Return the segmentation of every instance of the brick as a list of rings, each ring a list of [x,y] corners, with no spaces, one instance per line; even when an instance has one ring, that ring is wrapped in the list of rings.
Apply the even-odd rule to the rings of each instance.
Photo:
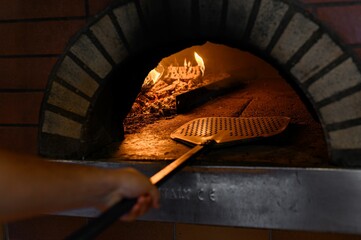
[[[200,0],[199,2],[200,16],[200,30],[201,34],[207,37],[212,37],[216,35],[221,26],[222,8],[223,1],[217,0]]]
[[[6,127],[0,125],[0,142],[1,148],[22,153],[37,154],[37,143],[38,127]]]
[[[129,240],[145,240],[143,239],[152,240],[168,240],[173,239],[173,231],[174,225],[170,223],[152,222],[138,221],[129,223],[118,221],[100,235],[97,239],[101,240],[116,239],[122,238]]]
[[[2,37],[0,39],[0,55],[12,55],[35,54],[58,54],[62,53],[66,44],[72,35],[74,34],[84,25],[85,21],[81,20],[73,20],[71,21],[55,21],[33,22],[6,23],[0,24],[0,32]]]
[[[131,2],[127,4],[115,9],[113,11],[120,26],[123,32],[124,36],[130,47],[133,52],[139,52],[147,43],[140,21],[136,7],[134,3]]]
[[[63,136],[76,139],[80,139],[82,126],[81,124],[70,119],[55,113],[49,111],[45,111],[44,118],[44,122],[41,130],[42,132],[57,135]]]
[[[281,63],[286,63],[299,49],[312,35],[318,28],[318,27],[315,23],[308,19],[304,16],[298,13],[296,13],[290,21],[286,28],[282,34],[282,35],[272,50],[271,55],[277,59]]]
[[[93,16],[99,13],[105,9],[113,1],[111,0],[88,0],[89,9],[89,13],[92,17]]]
[[[254,3],[254,1],[229,1],[228,5],[226,21],[226,25],[225,32],[226,36],[227,36],[234,40],[236,39],[239,40],[243,38],[244,33],[247,26],[249,17]],[[240,13],[242,13],[242,16],[240,16]]]
[[[6,230],[5,225],[0,225],[0,239],[6,239]]]
[[[79,115],[85,117],[89,107],[90,103],[90,102],[68,89],[56,82],[53,82],[52,85],[49,96],[47,100],[47,103],[56,106],[65,110]]]
[[[43,93],[0,93],[0,124],[38,124],[38,117],[43,97]]]
[[[331,147],[332,145],[332,149],[361,149],[361,126],[355,126],[357,127],[352,127],[345,129],[334,131],[329,132]]]
[[[164,11],[165,4],[160,1],[155,0],[151,1],[147,0],[140,0],[139,2],[143,16],[148,27],[149,26],[153,26],[152,28],[158,27],[157,26],[157,24],[162,25],[164,25],[158,20],[160,20],[159,16],[160,14],[164,14],[162,17],[165,17]],[[162,18],[163,21],[167,19],[163,18]]]
[[[342,3],[349,2],[355,2],[355,0],[300,0],[300,2],[305,3],[330,3],[337,2],[337,3],[344,2]]]
[[[73,45],[70,49],[71,52],[75,55],[86,65],[101,78],[105,78],[110,72],[112,70],[112,66],[111,65],[105,58],[102,54],[91,41],[86,35],[82,35]]]
[[[51,0],[46,1],[40,0],[30,0],[26,1],[20,0],[15,0],[11,1],[1,1],[0,16],[0,20],[7,19],[18,19],[39,18],[60,17],[81,16],[85,15],[84,8],[84,0],[61,0],[63,1]]]
[[[163,10],[165,6],[163,1],[158,1],[140,0],[139,2],[141,9],[143,15],[144,21],[149,29],[151,29],[151,41],[156,41],[161,44],[162,43],[169,43],[169,36],[168,32],[163,30],[169,28],[169,24],[168,21],[169,21],[166,16],[167,12]]]
[[[264,0],[261,4],[258,15],[251,33],[250,38],[250,42],[255,45],[262,50],[265,50],[272,38],[284,15],[288,9],[288,5],[280,1]]]
[[[350,6],[344,6],[330,7],[318,8],[316,12],[319,19],[325,24],[339,35],[344,40],[346,44],[361,44],[361,27],[359,23],[361,22],[361,5],[352,5]]]
[[[107,15],[102,18],[90,28],[91,30],[97,38],[102,45],[107,51],[110,55],[116,64],[120,63],[123,59],[128,56],[128,52],[120,38],[115,28],[108,15]]]
[[[60,65],[56,73],[57,76],[80,91],[90,97],[92,97],[99,86],[99,84],[91,77],[79,66],[70,58],[69,57],[65,57],[63,61]]]
[[[361,48],[358,48],[354,49],[354,50],[359,59],[360,62],[361,60]]]
[[[190,26],[192,25],[191,18],[191,0],[185,0],[181,1],[177,0],[169,0],[170,4],[171,12],[170,14],[172,17],[170,26],[174,26],[174,31],[175,29],[174,34],[178,36],[189,37],[193,34],[190,30]],[[173,29],[169,29],[167,30],[172,31]]]
[[[87,223],[87,219],[85,218],[74,217],[54,216],[44,216],[31,219],[15,222],[8,225],[9,234],[10,240],[35,240],[33,239],[42,240],[59,240],[64,239],[68,236],[73,232],[81,227]]]
[[[269,240],[269,230],[258,229],[236,228],[229,227],[207,226],[196,225],[184,224],[176,224],[176,240],[195,240],[193,239],[201,240],[216,240],[220,239],[235,240],[243,239],[254,240]]]
[[[325,106],[321,108],[320,107],[320,112],[325,123],[328,124],[337,123],[349,120],[358,119],[356,118],[361,118],[361,92],[358,92]]]
[[[361,75],[357,67],[352,60],[353,59],[349,59],[336,67],[331,71],[311,85],[308,90],[311,94],[313,98],[316,102],[320,101],[346,89],[353,87],[356,85],[361,83]]]
[[[306,81],[316,73],[336,59],[342,55],[343,51],[334,42],[328,35],[324,34],[319,41],[314,44],[311,48],[291,70],[291,73],[302,83]]]
[[[47,57],[43,58],[0,58],[0,77],[1,75],[0,88],[3,89],[45,89],[51,69],[52,69],[57,59],[58,58],[52,57]]]
[[[361,240],[361,236],[359,235],[346,234],[332,233],[307,232],[295,231],[288,231],[272,230],[272,240],[305,240],[305,239],[310,240]]]

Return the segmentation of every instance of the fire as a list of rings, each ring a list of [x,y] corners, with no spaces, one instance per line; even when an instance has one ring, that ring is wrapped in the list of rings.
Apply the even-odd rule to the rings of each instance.
[[[194,52],[194,60],[190,61],[186,58],[181,63],[176,59],[172,61],[169,59],[165,59],[158,64],[158,66],[149,72],[139,93],[129,113],[124,122],[126,128],[126,132],[133,132],[137,131],[137,128],[142,127],[144,122],[151,123],[163,117],[171,117],[177,114],[177,97],[188,92],[211,83],[215,78],[204,77],[205,71],[205,65],[201,56],[196,52]]]
[[[148,76],[151,80],[153,83],[154,84],[158,81],[162,74],[162,73],[159,72],[155,69],[154,69],[150,71],[148,75]]]
[[[194,52],[194,56],[197,63],[200,68],[201,72],[202,72],[202,76],[204,76],[205,69],[205,65],[203,60],[201,56],[198,56],[200,55],[196,52]]]
[[[163,66],[160,63],[159,66],[150,71],[145,79],[143,84],[142,86],[142,90],[147,90],[153,86],[154,86],[155,83],[162,77],[164,70]]]
[[[191,62],[184,58],[183,66],[178,66],[170,65],[165,68],[160,64],[156,69],[151,70],[146,78],[142,87],[144,89],[148,89],[152,86],[159,80],[163,77],[164,78],[176,80],[187,80],[196,79],[204,76],[205,70],[205,65],[203,60],[201,56],[196,52],[194,52],[194,58],[198,65],[193,66]],[[161,68],[158,67],[161,66]]]

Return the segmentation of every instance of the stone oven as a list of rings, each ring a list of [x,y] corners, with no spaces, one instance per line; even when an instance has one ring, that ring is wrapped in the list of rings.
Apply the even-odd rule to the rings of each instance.
[[[358,106],[361,100],[360,89],[361,76],[358,61],[353,52],[344,45],[339,37],[306,11],[293,2],[285,1],[152,1],[124,1],[116,2],[99,15],[70,42],[65,52],[53,70],[48,86],[42,109],[39,144],[40,154],[50,157],[82,159],[89,155],[93,150],[121,140],[123,132],[122,122],[137,94],[146,75],[162,58],[194,45],[201,45],[208,41],[244,50],[259,56],[277,68],[295,88],[316,113],[321,123],[331,161],[344,166],[359,166],[360,146],[360,114]]]
[[[240,117],[265,114],[292,115],[292,127],[280,138],[265,143],[218,150],[202,155],[160,188],[162,195],[162,210],[152,212],[141,219],[164,222],[259,228],[349,233],[361,234],[361,211],[359,187],[361,159],[361,67],[360,63],[361,35],[357,20],[361,9],[359,1],[277,0],[115,0],[93,18],[89,18],[89,5],[93,4],[91,0],[85,0],[87,25],[75,24],[76,31],[63,52],[23,55],[4,52],[1,58],[40,58],[43,67],[52,68],[44,92],[35,96],[40,106],[39,123],[4,123],[1,129],[17,126],[38,130],[37,145],[39,155],[60,161],[109,167],[133,166],[150,176],[186,151],[187,147],[168,139],[169,132],[191,118],[207,113],[222,114],[216,107],[236,106]],[[123,125],[148,73],[165,58],[198,50],[209,66],[225,65],[212,60],[219,57],[223,63],[231,61],[225,51],[241,57],[240,68],[223,70],[239,80],[240,90],[211,103],[195,114],[178,118],[152,128],[154,132],[128,138]],[[92,209],[84,209],[59,214],[73,216],[94,217],[98,212]],[[260,96],[251,94],[274,90],[278,93],[288,92],[286,99],[269,93],[270,105]],[[83,17],[54,18],[50,21],[78,21]],[[279,73],[283,79],[268,77],[264,82],[253,79]],[[24,20],[4,20],[3,25],[16,23]],[[133,152],[122,151],[134,141]],[[161,154],[149,154],[148,144]],[[255,99],[260,100],[258,107],[250,108]],[[22,91],[5,88],[5,94]],[[299,139],[294,146],[290,144],[295,136]],[[267,111],[259,110],[266,105],[272,106]],[[339,22],[328,20],[341,15]],[[30,104],[24,96],[24,109]],[[30,22],[41,23],[40,19],[34,18]],[[35,94],[40,91],[30,90],[26,94]],[[158,147],[161,141],[167,148]],[[249,68],[254,61],[259,65]],[[345,11],[350,12],[350,18],[346,17]],[[153,137],[161,131],[160,138]],[[296,153],[299,161],[293,161]]]
[[[137,223],[118,223],[102,235],[102,239],[114,239],[124,235],[133,239],[194,239],[195,234],[200,239],[223,238],[282,239],[311,238],[354,239],[360,236],[333,233],[361,233],[360,207],[359,132],[359,79],[361,48],[361,2],[357,0],[212,0],[138,0],[132,1],[114,0],[3,1],[0,19],[1,44],[0,53],[1,76],[0,87],[0,142],[3,149],[42,155],[62,161],[111,167],[133,166],[150,176],[189,148],[172,140],[167,133],[182,124],[171,122],[185,116],[192,118],[214,106],[223,111],[208,113],[222,115],[232,106],[236,106],[235,116],[265,115],[262,106],[255,108],[258,99],[253,90],[282,101],[260,101],[276,114],[291,116],[292,123],[285,136],[275,141],[211,150],[196,159],[161,186],[162,209],[148,214]],[[195,114],[180,114],[167,123],[167,132],[156,125],[152,128],[163,134],[161,138],[128,133],[119,123],[124,119],[140,89],[145,76],[165,57],[189,49],[195,50],[204,58],[206,65],[205,79],[209,77],[213,68],[226,65],[215,60],[226,53],[243,56],[233,62],[247,72],[238,71],[243,78],[258,75],[257,81],[241,81],[240,91],[222,96],[197,108]],[[84,224],[99,212],[88,209],[68,212],[66,216],[51,215],[5,225],[7,239],[61,239]],[[123,149],[135,135],[144,140],[133,154],[124,154]],[[138,151],[143,145],[164,143],[169,147],[158,155],[151,155],[155,151]],[[293,110],[293,106],[301,106],[309,121],[299,111]],[[115,156],[108,158],[103,146],[107,150],[115,150]],[[262,61],[255,69],[244,67]],[[279,97],[278,93],[289,96],[287,100]],[[118,98],[111,97],[116,89]],[[187,59],[194,55],[187,53]],[[297,145],[291,145],[297,138]],[[177,60],[183,61],[184,55]]]

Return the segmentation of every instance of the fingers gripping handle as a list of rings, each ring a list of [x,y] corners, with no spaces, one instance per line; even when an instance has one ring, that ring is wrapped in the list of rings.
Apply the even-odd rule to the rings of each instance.
[[[87,240],[94,239],[102,232],[107,228],[113,223],[119,219],[119,217],[129,212],[136,203],[138,199],[134,198],[135,199],[124,199],[118,202],[111,207],[106,211],[96,218],[92,219],[88,224],[76,231],[72,234],[65,239],[67,240]]]
[[[76,231],[68,237],[67,236],[66,240],[88,240],[93,239],[99,235],[103,231],[113,223],[121,216],[129,212],[136,203],[138,199],[123,199],[111,207],[96,218],[90,221],[88,224]],[[164,180],[172,174],[178,169],[183,166],[185,162],[193,157],[204,149],[205,145],[198,145],[193,148],[177,159],[162,169],[151,177],[150,180],[153,184],[159,187]]]

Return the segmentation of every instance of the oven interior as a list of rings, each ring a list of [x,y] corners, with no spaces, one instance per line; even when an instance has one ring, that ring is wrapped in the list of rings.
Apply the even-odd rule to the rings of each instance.
[[[204,61],[205,69],[203,76],[183,74],[183,78],[192,78],[193,80],[182,79],[182,74],[170,80],[154,90],[150,89],[145,93],[141,90],[130,111],[124,119],[124,138],[119,142],[111,144],[89,156],[91,158],[110,158],[114,161],[129,160],[153,161],[158,160],[174,160],[185,152],[190,147],[169,138],[171,133],[186,122],[202,117],[252,117],[285,116],[291,118],[291,123],[285,132],[278,136],[251,143],[229,147],[225,149],[213,149],[202,156],[201,164],[222,165],[309,167],[321,167],[330,166],[327,148],[321,123],[311,105],[301,93],[297,86],[293,85],[273,66],[251,53],[218,44],[208,42],[202,45],[190,47],[162,59],[155,69],[161,65],[163,69],[171,66],[173,70],[184,67],[185,62],[190,65],[198,66],[192,58],[194,52],[198,53]],[[184,85],[192,84],[196,78],[205,83],[184,92],[189,95],[177,101],[184,101],[183,105],[190,106],[189,109],[179,111],[173,102],[172,109],[167,102],[159,103],[159,96],[173,97],[179,95],[179,87],[172,87],[177,81]],[[194,90],[205,87],[205,92]],[[144,100],[144,94],[153,94]],[[215,85],[208,82],[216,82],[216,87],[206,87]],[[145,105],[154,104],[152,109]]]

